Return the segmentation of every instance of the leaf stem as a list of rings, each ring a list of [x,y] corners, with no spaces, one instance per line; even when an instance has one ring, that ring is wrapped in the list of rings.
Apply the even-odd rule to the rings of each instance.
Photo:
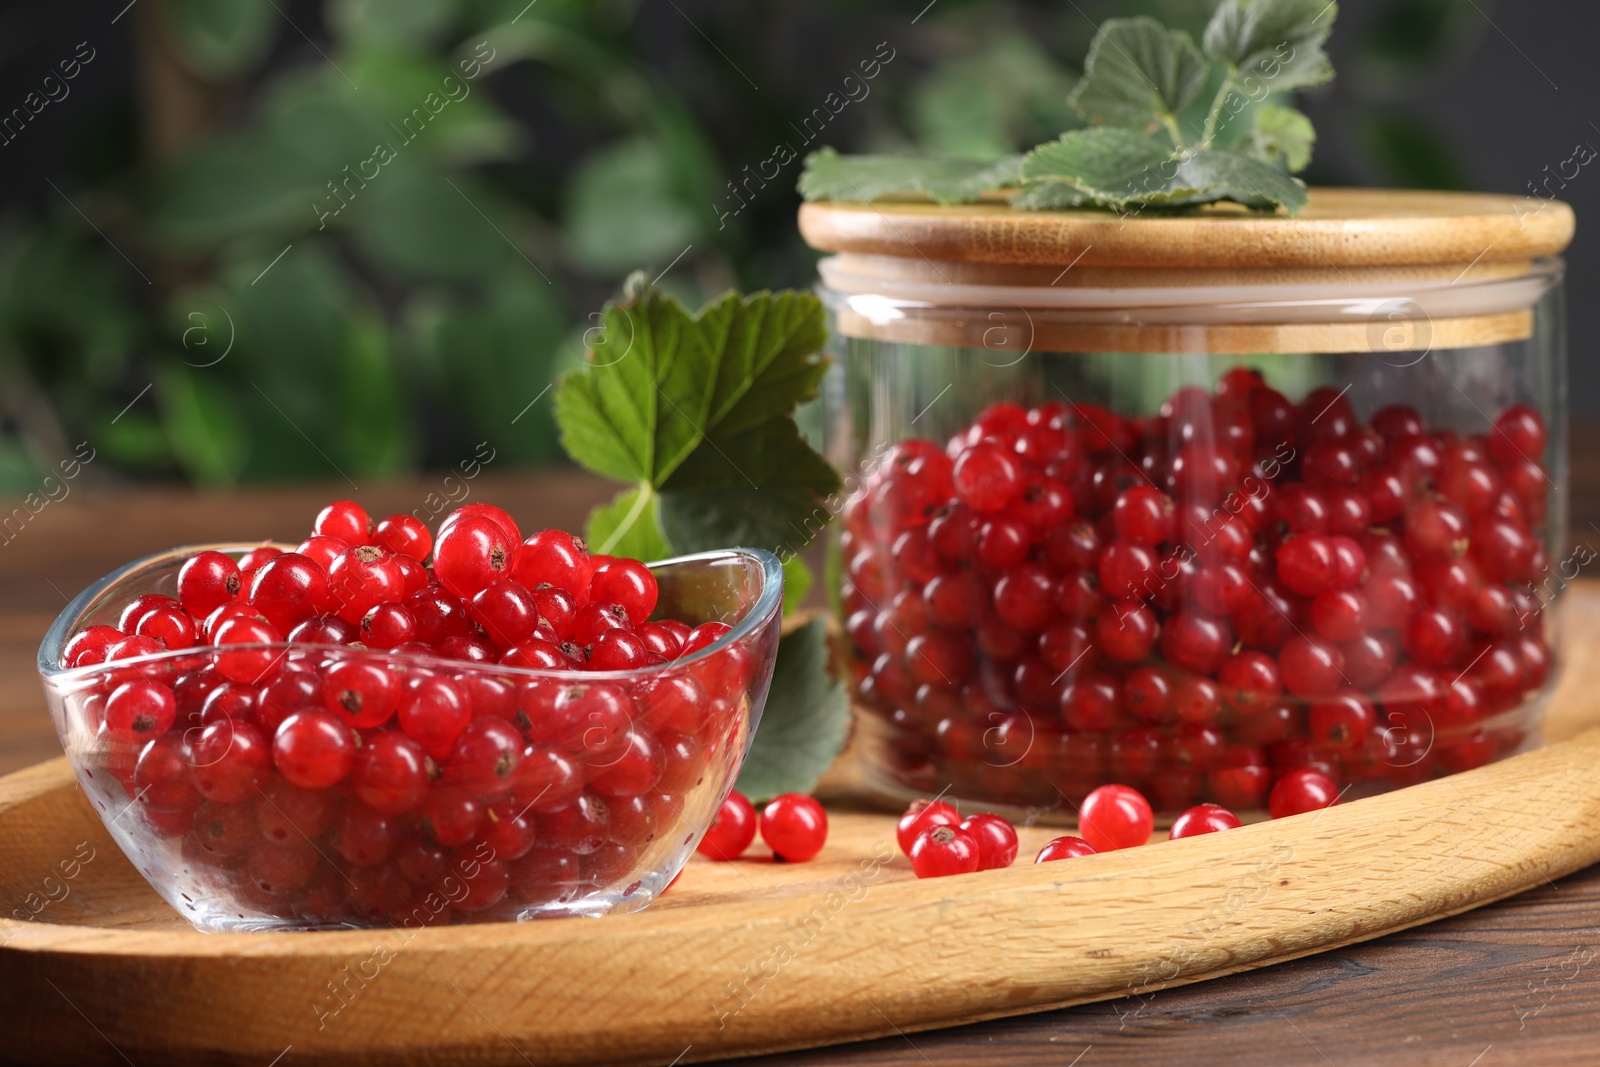
[[[1175,150],[1179,155],[1187,151],[1187,147],[1180,133],[1176,116],[1170,113],[1162,114],[1161,120],[1174,144]]]
[[[1223,106],[1232,90],[1238,68],[1229,64],[1223,80],[1214,99],[1205,121],[1202,139],[1200,147],[1209,149],[1217,132],[1217,128]]]
[[[609,555],[639,520],[646,514],[655,496],[654,488],[647,482],[640,481],[637,485],[637,494],[632,507],[617,526],[598,548],[593,550],[595,554]]]

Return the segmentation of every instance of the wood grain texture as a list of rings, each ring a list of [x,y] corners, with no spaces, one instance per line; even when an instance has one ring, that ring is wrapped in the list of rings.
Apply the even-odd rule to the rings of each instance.
[[[1003,308],[990,315],[958,314],[940,318],[926,312],[879,322],[845,308],[838,313],[839,330],[847,336],[908,344],[931,345],[999,351],[1169,353],[1232,355],[1309,352],[1322,353],[1427,351],[1497,344],[1525,339],[1532,334],[1534,315],[1528,310],[1457,318],[1377,319],[1353,322],[1209,325],[1196,323],[1089,324],[1055,320],[1019,309]]]
[[[894,1034],[900,1018],[886,1002],[881,1040],[762,1059],[760,1064],[1068,1064],[1091,1043],[1082,1065],[1214,1064],[1241,1067],[1287,1063],[1466,1066],[1488,1049],[1476,1066],[1592,1064],[1600,986],[1593,963],[1565,978],[1586,949],[1600,949],[1600,866],[1454,918],[1292,962],[1154,993],[925,1033]],[[23,536],[0,551],[0,769],[16,769],[58,752],[31,664],[39,635],[69,593],[132,555],[189,540],[237,536],[241,528],[292,537],[313,507],[349,490],[342,484],[219,496],[167,490],[110,493],[83,489],[41,514]],[[34,955],[0,973],[0,1017],[7,1025],[0,1063],[39,1062],[13,1030],[42,1008],[54,1014],[31,1029],[34,1040],[60,1037],[62,1056],[82,1053],[81,1062],[126,1062],[86,1022],[67,1005],[116,995],[174,1028],[225,1011],[209,991],[198,1007],[172,1011],[145,971],[127,963],[101,970],[85,955],[66,971]],[[474,485],[474,498],[508,500],[553,524],[575,524],[608,487],[580,475],[486,477]],[[264,1066],[283,1053],[282,1067],[315,1061],[316,1018],[308,999],[283,1012],[248,1003],[219,1026],[247,1031],[264,1052],[243,1061]],[[137,930],[182,929],[178,921],[121,860],[101,851],[74,883],[73,894],[86,894],[91,872],[109,891],[123,878],[131,904],[113,919]],[[1574,539],[1596,542],[1587,522],[1600,522],[1600,432],[1582,425],[1574,430],[1571,475]],[[695,862],[655,912],[686,908],[706,894],[762,895],[745,864],[717,868]],[[417,1015],[437,1030],[476,1010],[437,979],[427,992],[389,998],[383,1016]],[[403,511],[417,505],[435,481],[364,487],[360,499]],[[1564,701],[1551,710],[1546,734],[1558,741],[1594,722],[1589,705]],[[1600,640],[1600,612],[1568,615],[1577,667]],[[394,974],[389,967],[327,1025],[337,1031],[366,1011]],[[206,974],[219,991],[264,965],[248,955]],[[14,889],[40,890],[6,858],[0,915],[19,905]],[[121,1046],[138,1066],[169,1062],[151,1035]],[[331,968],[319,981],[337,981],[372,955],[368,945]],[[524,988],[527,972],[503,968],[476,979]],[[944,938],[952,924],[936,908],[917,937]],[[475,1062],[525,1062],[504,1040]],[[841,967],[825,976],[845,997],[856,970]],[[588,972],[581,964],[562,979],[579,996]],[[533,1063],[547,1063],[538,1038],[519,1046]],[[392,1060],[378,1040],[360,1063]],[[868,824],[868,843],[886,835],[880,817]],[[801,878],[815,871],[796,866],[772,873]],[[196,1055],[210,1062],[238,1062],[218,1051]],[[185,967],[176,978],[203,986]],[[84,808],[86,833],[100,825]],[[76,895],[49,908],[81,905]],[[657,1061],[666,1065],[683,1045]],[[1596,833],[1592,820],[1578,835]]]
[[[803,865],[694,863],[664,904],[636,916],[407,931],[205,936],[177,926],[116,851],[59,760],[0,780],[0,900],[37,900],[38,887],[87,842],[94,854],[69,882],[72,890],[25,922],[0,917],[0,985],[23,1010],[9,1034],[12,1053],[40,1062],[265,1062],[288,1045],[329,1062],[511,1063],[525,1053],[540,1063],[668,1063],[903,1033],[1130,994],[1144,995],[1394,932],[1535,887],[1600,859],[1599,729],[1480,770],[1316,813],[1121,853],[917,882],[892,848],[893,816],[840,810],[821,861]],[[1578,720],[1600,715],[1600,673],[1570,671],[1558,700]],[[1580,631],[1600,626],[1600,598],[1575,599]],[[1028,831],[1025,854],[1050,832]]]
[[[994,203],[943,206],[926,203],[806,203],[799,209],[799,228],[807,243],[820,250],[972,263],[1063,266],[1074,261],[1089,267],[1275,268],[1306,269],[1397,267],[1451,263],[1465,266],[1479,257],[1494,262],[1556,254],[1570,242],[1575,224],[1571,208],[1562,202],[1492,194],[1317,188],[1299,216],[1252,214],[1234,205],[1221,205],[1185,215],[1125,219],[1113,213],[1087,211],[1022,212]]]

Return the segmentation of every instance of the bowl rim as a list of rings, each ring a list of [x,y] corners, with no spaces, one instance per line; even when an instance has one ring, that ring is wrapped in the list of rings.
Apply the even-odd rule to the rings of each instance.
[[[471,669],[529,679],[562,680],[573,684],[646,679],[715,655],[747,637],[782,609],[783,567],[774,553],[760,548],[732,547],[650,561],[645,565],[653,571],[662,567],[736,559],[754,563],[761,576],[761,587],[746,614],[717,640],[688,656],[645,667],[618,671],[539,669],[453,659],[339,645],[285,641],[225,646],[229,652],[274,649],[373,657],[418,666],[455,670]],[[220,646],[204,644],[73,668],[59,667],[60,653],[77,628],[78,621],[104,593],[141,570],[181,560],[204,551],[220,551],[235,556],[263,546],[280,547],[272,542],[223,542],[176,547],[135,559],[99,578],[79,592],[47,628],[36,656],[40,676],[51,683],[74,682],[108,670],[214,653]]]

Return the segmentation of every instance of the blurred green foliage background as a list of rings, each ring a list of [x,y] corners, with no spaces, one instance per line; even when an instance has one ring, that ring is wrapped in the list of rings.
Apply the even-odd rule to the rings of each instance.
[[[1018,0],[858,3],[851,0],[758,0],[737,4],[663,0],[143,0],[115,26],[98,19],[81,33],[96,47],[132,35],[133,69],[112,105],[90,122],[44,199],[9,206],[0,220],[0,492],[25,491],[80,439],[94,443],[96,476],[220,485],[281,479],[356,480],[453,465],[488,440],[505,466],[555,462],[549,386],[582,353],[594,315],[630,269],[643,268],[693,304],[723,289],[810,284],[813,260],[794,234],[796,160],[737,200],[729,187],[787,143],[799,146],[798,125],[885,43],[893,56],[815,141],[848,150],[928,149],[957,156],[988,156],[1035,143],[1077,123],[1064,104],[1096,20],[1143,11],[1198,32],[1215,0],[1038,3]],[[1338,98],[1356,135],[1338,161],[1318,159],[1309,179],[1450,187],[1467,182],[1451,145],[1406,109],[1407,93],[1470,51],[1487,24],[1459,0],[1391,0],[1353,28],[1341,17]]]

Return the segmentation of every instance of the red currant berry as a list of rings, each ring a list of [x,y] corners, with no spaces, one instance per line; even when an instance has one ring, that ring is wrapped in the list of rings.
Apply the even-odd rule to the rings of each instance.
[[[1120,598],[1143,598],[1151,596],[1163,583],[1157,572],[1158,558],[1148,546],[1128,540],[1116,540],[1107,545],[1097,564],[1097,571],[1101,584],[1112,596]]]
[[[1459,557],[1465,555],[1469,545],[1470,524],[1467,514],[1460,507],[1439,495],[1418,500],[1407,509],[1404,516],[1404,541],[1414,558],[1420,559]]]
[[[623,605],[631,621],[636,625],[645,621],[655,609],[658,596],[657,583],[649,568],[639,561],[619,558],[610,561],[595,569],[589,585],[590,600]]]
[[[272,559],[255,572],[248,591],[248,602],[281,633],[286,633],[300,623],[329,609],[331,604],[327,574],[308,557],[295,553],[284,553]]]
[[[462,598],[470,598],[496,581],[511,575],[517,563],[520,543],[508,537],[501,525],[488,517],[468,515],[442,527],[434,545],[434,570],[437,580],[451,592]]]
[[[920,799],[913,802],[899,819],[897,825],[897,842],[902,852],[909,853],[911,845],[922,832],[939,825],[958,826],[962,820],[955,807],[942,801],[929,801]]]
[[[199,642],[194,619],[180,607],[159,607],[143,615],[136,627],[137,634],[157,641],[165,648],[170,650],[194,647]]]
[[[1189,611],[1176,614],[1169,618],[1160,635],[1161,652],[1173,664],[1198,674],[1209,675],[1216,674],[1228,656],[1234,644],[1234,635],[1226,620],[1197,612]]]
[[[117,628],[124,633],[129,634],[136,633],[139,622],[149,613],[162,608],[180,608],[179,604],[171,598],[160,594],[144,594],[131,601],[125,606],[120,614]]]
[[[414,516],[407,514],[394,514],[380,521],[373,530],[371,543],[399,556],[405,556],[419,563],[426,560],[432,547],[432,538],[426,525]]]
[[[359,641],[362,637],[361,628],[347,622],[336,615],[322,614],[306,620],[296,626],[288,633],[286,640],[294,644],[314,644],[335,646],[349,644]]]
[[[272,676],[283,662],[283,651],[269,648],[256,648],[236,651],[219,651],[215,665],[218,672],[229,680],[249,684],[260,684]],[[213,632],[211,640],[220,650],[235,645],[258,645],[279,643],[282,639],[278,631],[263,619],[253,616],[234,616],[220,623]]]
[[[510,791],[524,747],[524,740],[519,730],[509,722],[496,718],[482,718],[471,721],[460,731],[444,764],[442,781],[467,788],[482,796],[493,796]]]
[[[531,592],[518,581],[502,577],[475,594],[467,606],[471,617],[482,629],[488,638],[501,648],[511,648],[533,637],[539,618],[537,604]]]
[[[583,541],[560,530],[544,530],[528,538],[523,544],[516,561],[516,578],[531,590],[543,584],[548,584],[574,595],[585,594],[589,587],[592,569],[590,556]]]
[[[519,859],[532,849],[537,839],[537,819],[527,811],[525,806],[516,800],[500,800],[486,806],[482,840],[493,850],[496,860],[510,862]],[[617,807],[613,806],[613,834],[616,829]],[[645,843],[642,839],[637,844]]]
[[[979,842],[963,828],[942,825],[923,830],[915,839],[908,853],[913,871],[919,879],[969,873],[979,869],[981,854]]]
[[[263,544],[245,553],[238,562],[242,588],[248,588],[249,580],[257,570],[272,558],[282,553],[282,550],[268,544]]]
[[[279,773],[291,784],[306,789],[321,789],[338,783],[347,776],[354,764],[357,748],[357,738],[350,726],[330,712],[310,710],[295,713],[280,724],[273,740],[274,761]]]
[[[61,665],[68,669],[105,663],[110,647],[126,636],[114,627],[103,625],[92,625],[78,632],[64,646],[61,657]]]
[[[757,822],[754,807],[746,797],[737,791],[729,791],[697,847],[698,852],[713,860],[726,861],[736,859],[748,849],[756,836]]]
[[[174,724],[176,716],[176,700],[172,690],[157,682],[146,680],[133,680],[118,686],[106,700],[104,714],[105,729],[112,739],[120,742],[142,744],[167,732]]]
[[[340,500],[329,504],[320,511],[313,524],[313,532],[318,535],[336,538],[351,546],[369,545],[372,523],[366,510],[356,503],[348,500]]]
[[[1327,775],[1311,769],[1296,769],[1284,774],[1273,787],[1269,801],[1269,809],[1273,818],[1282,818],[1332,806],[1337,802],[1338,792],[1336,785]]]
[[[1098,787],[1084,799],[1079,811],[1079,826],[1082,837],[1098,852],[1140,846],[1148,840],[1153,828],[1153,813],[1147,800],[1137,791],[1125,785],[1113,784]]]
[[[962,452],[955,462],[953,476],[955,488],[962,501],[978,512],[991,513],[999,511],[1015,500],[1022,488],[1023,472],[1015,453],[1004,445],[987,440],[977,442]]]
[[[989,813],[981,813],[969,817],[960,823],[960,829],[967,832],[977,843],[979,856],[976,870],[1004,869],[1011,866],[1015,860],[1018,848],[1018,839],[1014,826],[1002,816]]]
[[[1119,538],[1149,546],[1156,546],[1172,539],[1175,527],[1176,510],[1170,497],[1150,484],[1132,486],[1119,495],[1113,508],[1113,524]]]
[[[1073,836],[1062,836],[1049,841],[1037,855],[1034,862],[1039,863],[1062,860],[1096,854],[1097,850],[1084,839]]]
[[[629,730],[611,747],[611,752],[601,760],[590,763],[588,783],[597,792],[606,797],[633,797],[646,794],[657,782],[661,773],[662,750],[660,745],[649,733],[639,730]]]
[[[587,668],[592,671],[625,671],[638,669],[649,664],[651,652],[643,637],[635,632],[619,629],[611,629],[599,635],[589,652]]]
[[[786,793],[775,798],[763,809],[759,822],[759,831],[763,840],[778,858],[792,862],[803,862],[812,859],[822,848],[826,839],[828,826],[826,814],[822,807],[814,798],[799,793]]]
[[[465,602],[438,583],[431,583],[418,592],[407,597],[404,603],[412,616],[415,627],[414,638],[430,645],[438,645],[450,637],[466,635],[471,631],[473,624]]]
[[[178,573],[178,598],[185,611],[195,618],[203,619],[217,608],[232,601],[243,587],[238,565],[227,555],[214,551],[204,551],[188,559]]]
[[[474,502],[463,505],[446,516],[439,528],[441,534],[449,527],[464,518],[473,517],[486,518],[498,525],[509,539],[514,543],[521,544],[522,535],[518,525],[506,511],[492,504]]]
[[[574,632],[579,601],[573,594],[551,585],[544,585],[531,590],[538,617],[538,627],[549,631],[559,641],[571,640]],[[676,638],[672,646],[675,655],[688,631],[688,627],[672,619],[645,625],[669,630]],[[680,632],[674,626],[682,628]]]
[[[378,650],[390,650],[416,639],[416,622],[410,610],[402,604],[394,602],[385,602],[375,606],[362,617],[359,629],[361,643]]]
[[[616,629],[631,630],[631,623],[624,608],[618,604],[591,602],[579,609],[575,617],[572,638],[573,642],[581,647],[593,645],[603,633]]]
[[[310,560],[326,572],[336,558],[352,547],[340,540],[320,535],[314,535],[301,543],[295,551]]]
[[[1002,622],[1016,630],[1028,633],[1038,633],[1055,617],[1054,584],[1048,571],[1040,565],[1024,563],[1005,571],[995,586],[993,602],[995,613]]]
[[[1514,405],[1503,410],[1494,422],[1494,430],[1488,441],[1488,450],[1498,463],[1507,466],[1519,461],[1541,461],[1547,440],[1544,421],[1537,411],[1525,405]]]
[[[1310,611],[1312,624],[1320,634],[1330,640],[1341,643],[1355,640],[1365,632],[1367,621],[1367,605],[1365,597],[1359,592],[1347,589],[1322,593],[1312,601]]]
[[[400,676],[383,663],[368,658],[340,658],[327,666],[323,673],[323,695],[325,707],[356,729],[367,729],[382,725],[396,712],[401,696],[402,688]]]
[[[1096,640],[1103,653],[1110,659],[1125,663],[1136,662],[1149,654],[1156,642],[1159,627],[1154,612],[1137,600],[1116,600],[1096,621]]]
[[[337,613],[348,622],[357,623],[372,608],[383,602],[403,600],[407,595],[404,571],[387,550],[371,545],[363,545],[348,550],[335,559],[328,572],[328,587],[340,606]]]
[[[1020,520],[1003,515],[996,515],[983,521],[979,527],[976,552],[978,562],[989,569],[1000,570],[1022,563],[1028,556],[1031,546],[1031,533]]]
[[[1300,534],[1286,539],[1275,551],[1276,576],[1288,589],[1303,596],[1313,597],[1339,588],[1339,568],[1333,545],[1328,537],[1318,534]]]
[[[1236,828],[1242,824],[1239,818],[1230,811],[1216,804],[1206,803],[1185,810],[1174,821],[1169,832],[1169,840],[1175,840]]]
[[[204,797],[222,804],[236,804],[251,796],[268,780],[273,768],[272,750],[265,736],[250,723],[230,720],[212,722],[201,731],[191,753],[194,786]]]
[[[1345,680],[1343,676],[1343,655],[1337,645],[1322,638],[1296,636],[1286,641],[1279,655],[1279,663],[1285,688],[1296,696],[1315,697],[1333,692]]]
[[[1308,712],[1308,724],[1312,737],[1320,744],[1336,752],[1353,754],[1359,750],[1376,722],[1376,713],[1372,704],[1361,691],[1351,688],[1344,688],[1317,700]]]
[[[429,760],[421,745],[400,732],[386,731],[370,739],[361,749],[350,775],[351,792],[365,805],[377,812],[390,815],[404,814],[419,807],[429,791]]]
[[[1442,668],[1459,665],[1467,646],[1468,632],[1464,619],[1457,613],[1439,607],[1424,607],[1413,616],[1403,632],[1402,648],[1411,659],[1425,666]]]

